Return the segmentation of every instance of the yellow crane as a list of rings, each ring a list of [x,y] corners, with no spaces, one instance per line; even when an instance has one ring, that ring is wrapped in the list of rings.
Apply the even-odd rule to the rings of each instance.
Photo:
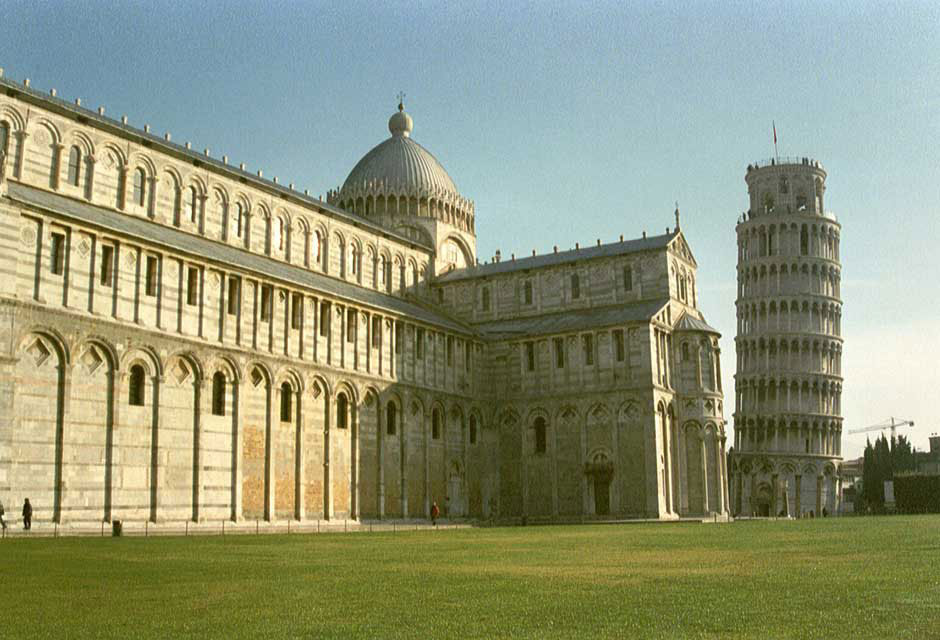
[[[867,427],[850,430],[848,434],[853,434],[876,431],[882,431],[889,428],[891,432],[891,439],[894,440],[896,435],[896,428],[906,426],[913,427],[915,423],[911,420],[896,421],[896,420],[893,416],[888,420],[878,424]]]

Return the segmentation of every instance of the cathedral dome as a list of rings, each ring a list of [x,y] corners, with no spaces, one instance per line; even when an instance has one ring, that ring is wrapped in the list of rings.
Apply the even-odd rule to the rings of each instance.
[[[328,193],[328,202],[363,216],[374,217],[396,226],[402,223],[403,215],[437,219],[461,230],[473,233],[473,203],[460,195],[453,180],[438,160],[426,149],[412,139],[413,121],[400,102],[397,111],[389,118],[388,127],[391,136],[370,150],[354,167],[341,187]]]
[[[420,197],[453,197],[458,195],[456,185],[438,160],[427,150],[409,137],[413,128],[413,120],[400,104],[400,110],[393,114],[389,120],[388,126],[391,136],[368,152],[353,168],[340,190],[340,199],[347,199],[342,196],[355,197],[376,190],[397,195]]]

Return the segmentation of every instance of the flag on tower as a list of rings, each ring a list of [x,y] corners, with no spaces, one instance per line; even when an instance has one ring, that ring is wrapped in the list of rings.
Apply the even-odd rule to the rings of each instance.
[[[775,159],[778,159],[779,157],[777,149],[777,137],[775,125],[775,121],[772,120],[773,129],[774,147],[774,155]]]

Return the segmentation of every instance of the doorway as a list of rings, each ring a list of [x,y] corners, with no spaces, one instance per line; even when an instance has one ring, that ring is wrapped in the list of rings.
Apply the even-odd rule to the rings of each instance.
[[[609,515],[610,511],[610,478],[597,475],[594,481],[595,515]]]

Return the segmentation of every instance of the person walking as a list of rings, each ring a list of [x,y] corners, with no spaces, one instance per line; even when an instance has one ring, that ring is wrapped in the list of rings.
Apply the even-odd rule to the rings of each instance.
[[[25,499],[22,511],[24,530],[31,530],[31,521],[33,509],[30,503],[28,498]]]
[[[7,526],[3,518],[3,516],[5,513],[5,509],[3,504],[1,500],[0,502],[0,525],[2,525],[2,530],[6,530]]]
[[[432,505],[431,512],[432,525],[436,527],[436,521],[440,514],[440,510],[435,500]]]

